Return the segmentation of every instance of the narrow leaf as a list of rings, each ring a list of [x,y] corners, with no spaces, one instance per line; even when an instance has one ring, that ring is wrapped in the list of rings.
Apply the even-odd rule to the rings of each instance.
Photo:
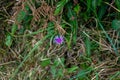
[[[60,0],[62,1],[58,2],[54,15],[57,15],[61,12],[65,5],[68,1],[69,0]]]
[[[78,69],[78,66],[74,66],[72,67],[67,69],[69,74],[70,73],[71,73]]]
[[[22,22],[22,21],[26,15],[26,12],[22,10],[21,10],[17,16],[17,21],[18,23]]]
[[[10,34],[7,34],[6,40],[5,43],[8,47],[10,47],[12,43],[12,38]]]
[[[120,21],[118,20],[113,20],[112,23],[112,27],[115,31],[116,30],[120,29]]]

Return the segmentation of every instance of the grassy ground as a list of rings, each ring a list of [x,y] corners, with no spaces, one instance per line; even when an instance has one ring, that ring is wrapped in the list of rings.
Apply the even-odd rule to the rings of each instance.
[[[14,1],[4,0],[0,2],[0,33],[1,31],[0,38],[0,80],[120,80],[120,44],[119,40],[120,34],[119,36],[120,24],[120,1],[118,0],[60,0],[24,0]],[[56,36],[59,37],[59,36],[63,37],[63,42],[59,43],[60,42],[56,43]]]

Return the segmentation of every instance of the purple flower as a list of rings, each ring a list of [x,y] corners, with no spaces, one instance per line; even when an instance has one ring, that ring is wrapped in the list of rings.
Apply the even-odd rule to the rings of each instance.
[[[53,42],[60,45],[61,44],[64,42],[64,39],[62,35],[58,36],[59,35],[55,36]]]

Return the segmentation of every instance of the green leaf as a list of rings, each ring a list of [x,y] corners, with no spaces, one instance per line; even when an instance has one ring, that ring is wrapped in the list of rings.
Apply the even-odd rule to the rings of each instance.
[[[120,29],[120,21],[118,20],[113,20],[112,23],[112,27],[115,31],[116,30]]]
[[[64,70],[60,68],[59,70],[58,68],[57,75],[59,77],[62,76],[60,77],[64,76],[63,71]]]
[[[86,53],[89,58],[91,54],[91,43],[89,38],[87,36],[85,41],[86,49]]]
[[[48,35],[52,35],[56,33],[55,32],[54,23],[53,22],[49,22],[48,25],[47,29],[47,33]]]
[[[67,35],[65,38],[67,45],[70,50],[71,47],[71,39],[70,35]]]
[[[77,18],[75,11],[71,8],[73,6],[72,3],[68,3],[70,4],[67,4],[67,8],[68,10],[67,15],[69,19],[69,22],[67,22],[71,24],[71,30],[73,37],[72,35],[73,44],[76,44],[77,34],[78,23]]]
[[[92,7],[94,11],[96,11],[97,3],[97,1],[96,0],[92,0]]]
[[[56,76],[57,71],[55,67],[56,66],[51,66],[51,68],[50,72],[51,72],[53,77],[55,78]]]
[[[87,0],[87,12],[90,12],[91,8],[91,3],[92,1],[91,0]]]
[[[18,27],[16,24],[13,24],[12,27],[12,34],[13,36],[16,31]]]
[[[48,66],[50,63],[50,59],[46,59],[41,62],[41,66],[44,67]]]
[[[17,16],[17,22],[20,23],[21,23],[25,16],[26,16],[26,12],[22,10],[21,10]]]
[[[60,0],[62,1],[58,2],[54,15],[57,15],[61,12],[65,5],[68,1],[69,0]]]
[[[58,60],[57,59],[55,60],[53,65],[56,67],[60,65],[58,64],[60,64]]]
[[[79,71],[79,73],[71,78],[69,79],[71,80],[75,80],[73,79],[80,78],[81,79],[86,77],[86,75],[90,73],[93,69],[94,68],[90,67],[84,70]]]
[[[92,3],[92,7],[94,10],[97,9],[97,6],[101,6],[104,4],[101,5],[102,1],[103,0],[93,0],[91,1]]]
[[[102,0],[97,0],[97,4],[98,6],[102,6],[103,4],[102,5]]]
[[[120,9],[120,0],[115,0],[115,3],[118,9]]]
[[[97,10],[97,6],[103,6],[101,4],[102,0],[92,0],[91,3],[92,1],[91,5],[92,3],[92,8],[95,13],[98,13],[96,12]]]
[[[78,3],[74,8],[74,10],[76,13],[77,15],[80,11],[80,7]]]
[[[116,55],[118,55],[118,50],[117,50],[115,45],[112,40],[109,36],[105,30],[103,25],[101,25],[103,24],[99,22],[101,21],[98,21],[99,25],[103,31],[105,35],[108,39],[108,40],[110,43],[112,47],[115,52]],[[115,24],[114,21],[113,23]],[[115,22],[116,22],[116,21],[115,20]]]
[[[8,47],[10,47],[12,43],[12,38],[10,34],[7,34],[6,40],[5,43]]]
[[[78,68],[78,66],[72,66],[72,67],[67,69],[68,73],[71,73],[77,70]]]
[[[100,8],[98,12],[98,18],[101,20],[104,16],[107,10],[108,6],[109,5],[102,4],[104,5],[100,6]]]
[[[25,4],[24,7],[26,11],[29,11],[30,9],[29,4],[28,6],[27,2],[23,3]],[[35,3],[35,2],[34,1],[34,3]]]

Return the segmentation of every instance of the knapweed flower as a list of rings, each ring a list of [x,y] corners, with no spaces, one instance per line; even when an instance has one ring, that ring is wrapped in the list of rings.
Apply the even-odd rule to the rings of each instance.
[[[61,34],[60,37],[58,34],[56,37],[55,35],[53,42],[60,45],[61,44],[64,42],[64,38]]]

